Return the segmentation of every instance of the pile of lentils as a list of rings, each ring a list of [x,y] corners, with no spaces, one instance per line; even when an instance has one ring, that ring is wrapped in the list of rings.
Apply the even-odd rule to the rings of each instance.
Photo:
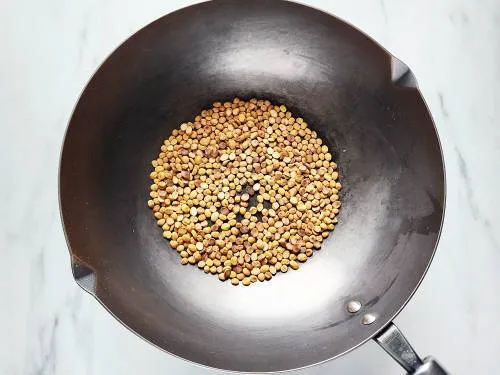
[[[215,102],[211,108],[203,111],[190,122],[184,123],[164,141],[158,156],[152,163],[150,198],[147,202],[171,247],[177,251],[182,265],[195,265],[205,272],[215,275],[222,281],[230,280],[233,285],[241,283],[246,286],[257,281],[271,280],[278,272],[286,273],[289,269],[296,270],[313,255],[336,225],[340,206],[339,192],[342,187],[338,180],[337,167],[328,148],[302,118],[295,118],[285,105],[274,105],[268,100],[251,99],[247,101],[236,98],[231,102]]]

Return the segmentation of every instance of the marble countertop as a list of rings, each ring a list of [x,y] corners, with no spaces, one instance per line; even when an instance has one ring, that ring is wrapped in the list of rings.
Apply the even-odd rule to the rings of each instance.
[[[68,119],[83,87],[102,60],[128,36],[153,20],[177,8],[187,5],[189,1],[59,0],[5,0],[0,3],[0,111],[1,117],[0,158],[0,264],[0,374],[18,375],[151,374],[177,374],[210,375],[218,372],[197,367],[157,350],[123,327],[73,281],[58,209],[57,182],[59,152]],[[500,195],[496,192],[500,178],[496,166],[500,158],[500,3],[495,0],[472,1],[460,0],[362,0],[340,1],[303,0],[303,2],[328,11],[352,23],[370,35],[411,67],[435,119],[444,149],[448,189],[445,223],[437,255],[421,287],[396,321],[421,355],[433,354],[455,374],[498,374],[495,357],[500,351],[499,297],[500,271]],[[302,374],[403,374],[402,370],[374,343],[370,342],[357,350],[329,363],[298,372]]]

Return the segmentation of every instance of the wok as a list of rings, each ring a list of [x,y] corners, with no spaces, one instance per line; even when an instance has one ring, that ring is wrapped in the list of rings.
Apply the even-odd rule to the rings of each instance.
[[[257,372],[281,371],[308,366],[337,357],[374,337],[410,373],[441,374],[445,372],[432,358],[421,360],[391,322],[416,290],[432,259],[440,235],[445,199],[445,176],[439,140],[434,124],[410,69],[357,29],[330,15],[296,3],[266,0],[237,1],[220,0],[187,7],[157,20],[136,33],[109,56],[88,83],[77,104],[65,136],[60,165],[60,205],[75,279],[120,321],[143,338],[174,355],[202,365],[234,371]],[[164,240],[147,205],[150,162],[170,132],[216,100],[227,100],[236,96],[246,99],[256,97],[286,104],[291,110],[305,118],[333,151],[341,174],[343,206],[337,227],[313,258],[300,270],[246,288],[224,283],[193,268],[180,265],[177,253]]]

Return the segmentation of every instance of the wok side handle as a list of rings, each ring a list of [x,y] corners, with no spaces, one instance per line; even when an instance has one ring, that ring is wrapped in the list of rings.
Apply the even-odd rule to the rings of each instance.
[[[427,357],[422,360],[418,355],[404,336],[394,323],[391,322],[388,326],[381,331],[374,339],[377,343],[405,369],[408,375],[450,375],[433,357]]]
[[[78,285],[87,292],[94,295],[96,286],[96,279],[95,272],[89,267],[75,258],[72,258],[72,272],[75,280]]]

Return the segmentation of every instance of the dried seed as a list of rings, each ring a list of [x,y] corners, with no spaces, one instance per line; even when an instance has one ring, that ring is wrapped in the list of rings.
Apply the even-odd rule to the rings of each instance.
[[[307,258],[306,254],[302,253],[300,253],[297,255],[297,259],[301,262],[305,262],[307,259]]]
[[[180,255],[182,264],[195,264],[205,272],[214,274],[222,281],[229,280],[236,285],[240,282],[247,285],[257,281],[270,280],[277,271],[287,272],[288,268],[295,270],[300,268],[299,262],[305,262],[321,244],[338,222],[336,217],[341,206],[339,192],[342,188],[337,167],[327,146],[301,117],[295,118],[284,105],[276,106],[265,100],[252,99],[247,102],[237,98],[230,102],[214,102],[212,108],[203,111],[191,122],[184,123],[161,145],[159,154],[152,162],[150,197],[147,202],[163,235]],[[251,203],[253,196],[257,203]]]

